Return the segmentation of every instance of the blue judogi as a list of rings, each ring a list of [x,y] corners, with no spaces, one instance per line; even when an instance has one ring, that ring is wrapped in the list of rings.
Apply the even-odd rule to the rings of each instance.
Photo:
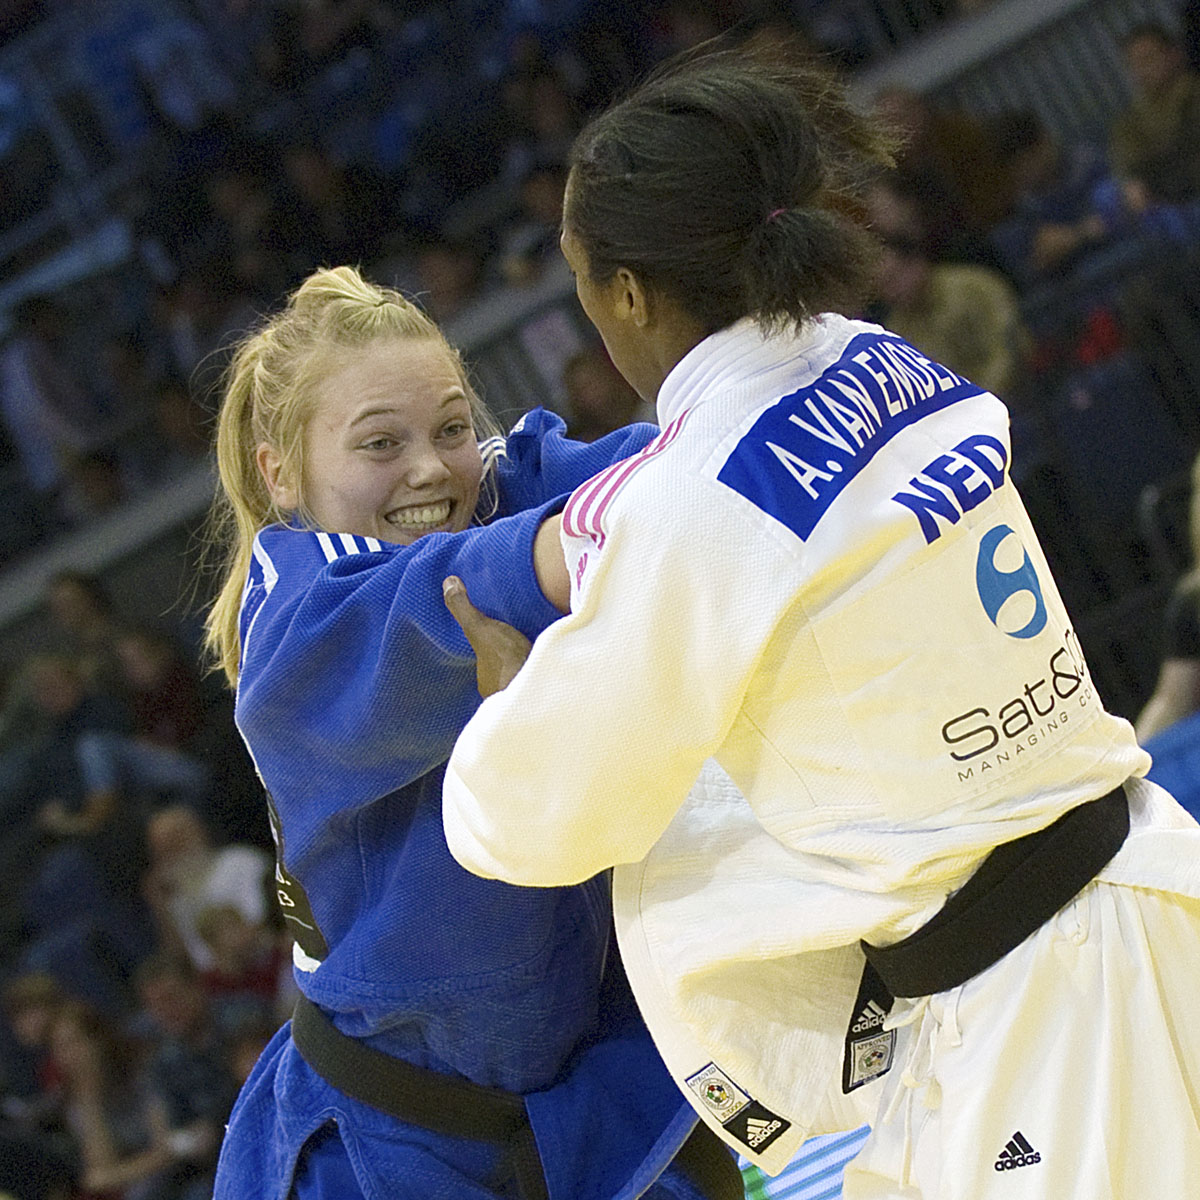
[[[558,616],[535,583],[531,547],[539,524],[579,482],[644,446],[657,430],[637,425],[589,445],[568,441],[559,418],[536,409],[505,440],[484,444],[498,487],[497,520],[459,534],[431,534],[404,548],[369,538],[274,525],[259,534],[241,611],[242,660],[235,717],[267,789],[278,854],[275,886],[295,941],[297,985],[347,1035],[412,1064],[524,1095],[553,1200],[640,1196],[689,1134],[695,1119],[660,1061],[621,980],[615,1002],[599,1003],[612,920],[606,875],[572,887],[525,889],[477,878],[456,865],[445,844],[441,818],[442,771],[457,735],[478,704],[473,652],[442,600],[442,579],[459,574],[476,606],[534,637]],[[335,1091],[300,1058],[285,1026],[267,1049],[235,1105],[220,1161],[216,1200],[280,1200],[288,1194],[300,1149],[314,1132],[334,1120],[359,1186],[366,1197],[485,1197],[500,1149],[407,1126]],[[697,1194],[670,1168],[655,1192],[683,1197]]]

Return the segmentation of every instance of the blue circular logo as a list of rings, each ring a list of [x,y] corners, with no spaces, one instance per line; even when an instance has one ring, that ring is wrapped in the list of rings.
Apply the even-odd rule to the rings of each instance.
[[[1023,558],[1021,565],[1013,571],[1003,571],[995,565],[996,550],[1008,536],[1017,536],[1008,525],[1000,525],[988,531],[982,539],[976,564],[976,580],[978,593],[988,618],[1002,632],[1011,637],[1025,639],[1034,637],[1044,629],[1048,618],[1038,577],[1027,551],[1022,546]],[[1015,630],[1001,627],[999,617],[1002,609],[1008,600],[1023,593],[1029,593],[1033,598],[1035,611],[1024,626]]]

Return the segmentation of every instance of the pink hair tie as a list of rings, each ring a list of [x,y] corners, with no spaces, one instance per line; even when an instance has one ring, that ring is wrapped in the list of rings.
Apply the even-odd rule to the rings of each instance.
[[[782,214],[788,210],[784,207],[776,209],[769,213],[766,219],[766,223],[772,223]]]

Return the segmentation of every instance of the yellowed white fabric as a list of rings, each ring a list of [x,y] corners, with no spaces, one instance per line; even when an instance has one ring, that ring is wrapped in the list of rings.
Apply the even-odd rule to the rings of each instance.
[[[1044,926],[1003,959],[961,987],[918,1001],[898,1001],[888,1024],[899,1026],[898,1063],[887,1077],[871,1136],[845,1173],[842,1200],[1193,1200],[1200,1177],[1200,1042],[1192,1016],[1200,964],[1200,828],[1160,789],[1144,780],[1130,783],[1132,834],[1110,867]]]
[[[672,371],[658,396],[662,438],[588,505],[577,491],[564,519],[573,611],[538,639],[526,666],[506,690],[486,700],[462,733],[446,774],[443,821],[453,855],[474,873],[538,887],[574,882],[614,864],[618,920],[632,984],[665,1059],[702,1117],[720,1133],[723,1125],[685,1081],[711,1061],[744,1092],[793,1124],[761,1154],[736,1146],[769,1172],[779,1172],[808,1132],[857,1125],[862,1095],[840,1096],[841,1048],[862,964],[859,939],[891,943],[924,924],[994,845],[1029,833],[1149,767],[1127,723],[1103,711],[1023,507],[1007,475],[994,485],[954,449],[979,436],[1009,452],[1004,405],[918,357],[901,393],[876,342],[878,328],[826,315],[801,336],[767,336],[745,321],[700,343]],[[805,537],[720,477],[775,406],[849,361],[841,379],[860,399],[801,410],[806,436],[828,442],[828,462],[789,459],[796,499],[824,505]],[[934,537],[896,497],[943,459],[971,481],[973,504],[936,525]],[[1035,572],[1041,596],[1037,636],[1014,636],[1030,610],[986,612],[976,582],[986,537],[992,572]],[[885,438],[871,421],[872,404],[879,422],[913,420]],[[714,774],[688,796],[708,758]],[[955,402],[939,409],[939,388],[954,388]]]

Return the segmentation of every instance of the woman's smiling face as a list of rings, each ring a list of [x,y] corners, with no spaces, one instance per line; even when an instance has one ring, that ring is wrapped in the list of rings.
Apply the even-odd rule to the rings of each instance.
[[[321,528],[407,545],[429,532],[458,532],[470,525],[477,502],[483,469],[472,420],[471,406],[458,364],[447,347],[436,338],[383,338],[357,351],[325,376],[315,389],[313,410],[304,433],[303,501]],[[275,495],[283,507],[294,508],[297,500],[283,487]]]

